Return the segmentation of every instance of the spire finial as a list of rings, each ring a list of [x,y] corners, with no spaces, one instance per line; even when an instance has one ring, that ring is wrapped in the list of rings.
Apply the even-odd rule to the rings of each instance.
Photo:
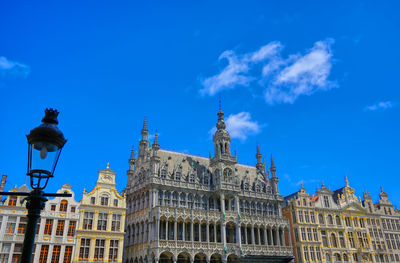
[[[109,162],[107,162],[107,169],[109,169]]]
[[[145,116],[143,124],[143,130],[147,130],[147,119]]]
[[[271,155],[271,168],[275,168],[274,161],[272,154]]]
[[[260,154],[259,144],[257,142],[257,154]]]
[[[154,141],[154,144],[158,145],[158,134],[156,130]]]
[[[324,187],[325,187],[324,181],[322,180],[321,188]]]
[[[134,146],[132,146],[131,154],[130,159],[134,159],[135,158],[134,155]]]
[[[384,192],[383,189],[382,185],[381,187],[380,185],[381,192]]]
[[[349,186],[349,182],[347,177],[347,173],[345,176],[345,186],[348,187]]]
[[[219,111],[222,111],[221,98],[221,94],[219,94]]]

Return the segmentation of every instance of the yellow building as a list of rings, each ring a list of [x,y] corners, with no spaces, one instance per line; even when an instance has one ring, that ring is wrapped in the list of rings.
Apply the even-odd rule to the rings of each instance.
[[[308,194],[303,186],[299,191],[289,196],[285,197],[286,205],[283,211],[283,215],[289,219],[292,235],[293,249],[296,263],[315,262],[388,262],[387,252],[387,246],[383,237],[380,216],[375,210],[370,197],[365,192],[363,201],[355,195],[355,190],[350,186],[346,176],[345,181],[345,186],[333,192],[323,184],[321,188],[317,190],[316,196]],[[378,233],[372,237],[371,233]]]
[[[121,196],[116,189],[115,178],[116,173],[109,168],[109,164],[107,164],[107,168],[99,171],[99,176],[95,188],[88,193],[84,190],[82,199],[80,202],[80,215],[79,226],[77,232],[77,241],[74,262],[122,262],[124,235],[125,218],[126,210],[126,201],[125,196]]]

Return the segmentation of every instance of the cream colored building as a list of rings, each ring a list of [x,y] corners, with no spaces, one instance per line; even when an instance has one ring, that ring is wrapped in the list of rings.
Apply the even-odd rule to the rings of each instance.
[[[282,216],[283,197],[279,192],[275,165],[272,159],[270,169],[267,169],[257,145],[256,166],[239,164],[236,153],[231,154],[231,140],[225,124],[222,111],[220,110],[213,140],[214,156],[204,157],[160,149],[157,133],[153,145],[149,147],[147,124],[145,119],[137,159],[133,151],[129,161],[128,182],[126,189],[127,197],[127,229],[125,241],[124,263],[208,263],[235,262],[244,257],[257,254],[264,262],[289,262],[292,258],[292,253],[288,220]]]
[[[315,195],[309,195],[303,185],[299,191],[285,198],[285,207],[283,211],[284,216],[289,219],[292,233],[293,251],[297,263],[310,262],[399,262],[397,238],[399,231],[399,214],[387,199],[387,194],[382,192],[380,202],[374,205],[368,193],[364,192],[364,201],[355,195],[355,190],[350,185],[345,176],[345,187],[332,191],[323,184]],[[390,222],[392,229],[385,228],[382,222]],[[393,241],[389,250],[387,241],[391,239],[393,233]]]
[[[109,164],[107,164],[107,168],[99,171],[99,175],[95,188],[88,193],[84,190],[82,199],[80,202],[80,214],[79,227],[77,231],[77,237],[76,250],[74,258],[74,262],[122,262],[123,249],[126,206],[125,197],[121,195],[116,189],[115,178],[116,173],[109,168]]]

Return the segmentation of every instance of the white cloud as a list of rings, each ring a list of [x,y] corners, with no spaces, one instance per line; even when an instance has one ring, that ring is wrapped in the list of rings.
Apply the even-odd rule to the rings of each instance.
[[[334,87],[334,84],[328,80],[331,68],[331,63],[332,53],[330,47],[332,40],[325,41],[320,41],[316,42],[313,48],[306,54],[295,59],[293,63],[283,68],[276,76],[271,86],[266,89],[265,98],[267,103],[271,104],[278,103],[292,103],[301,95],[310,95],[319,90],[326,90]]]
[[[212,96],[223,90],[235,88],[239,86],[246,87],[256,80],[255,84],[263,88],[265,101],[269,104],[286,103],[293,103],[300,95],[310,95],[321,90],[327,90],[336,86],[336,84],[328,79],[331,70],[333,53],[330,47],[334,41],[331,38],[326,40],[316,42],[313,47],[309,50],[304,55],[294,54],[289,55],[286,59],[282,57],[281,52],[283,45],[279,42],[275,41],[263,46],[258,51],[246,53],[242,55],[236,55],[233,50],[226,51],[220,56],[220,60],[224,58],[228,59],[228,65],[217,74],[211,77],[205,79],[202,83],[203,87],[200,91],[201,94]]]
[[[231,138],[238,139],[242,141],[246,140],[248,136],[258,134],[261,130],[263,126],[258,123],[257,121],[253,121],[249,112],[239,112],[241,113],[233,114],[229,115],[225,122],[226,124],[226,128],[230,134]],[[216,128],[214,126],[209,132],[211,136],[216,132]]]
[[[254,63],[258,63],[276,55],[281,50],[281,44],[278,42],[273,42],[261,47],[258,51],[238,56],[231,50],[227,50],[220,55],[219,60],[228,59],[228,64],[220,73],[201,81],[204,88],[199,91],[203,95],[208,95],[212,96],[223,90],[235,88],[237,86],[248,86],[255,78],[252,76],[246,74]]]
[[[3,57],[0,57],[0,78],[26,78],[30,72],[30,67],[24,64],[17,62],[9,60],[5,57],[1,56]]]
[[[395,106],[391,101],[383,101],[385,102],[381,102],[368,106],[367,106],[363,109],[366,111],[370,111],[385,110],[391,108]]]

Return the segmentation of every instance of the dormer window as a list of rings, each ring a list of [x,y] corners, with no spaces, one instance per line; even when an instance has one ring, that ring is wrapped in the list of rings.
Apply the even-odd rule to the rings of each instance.
[[[162,179],[166,179],[167,173],[167,171],[164,167],[161,171],[161,177]]]
[[[12,206],[15,207],[17,203],[17,196],[10,196],[9,199],[8,206]]]
[[[189,176],[189,182],[191,183],[195,183],[195,176],[192,172]]]
[[[328,208],[330,207],[330,204],[328,196],[324,196],[323,200],[324,198],[324,206]]]
[[[177,171],[175,175],[175,180],[177,181],[181,181],[181,171]]]

